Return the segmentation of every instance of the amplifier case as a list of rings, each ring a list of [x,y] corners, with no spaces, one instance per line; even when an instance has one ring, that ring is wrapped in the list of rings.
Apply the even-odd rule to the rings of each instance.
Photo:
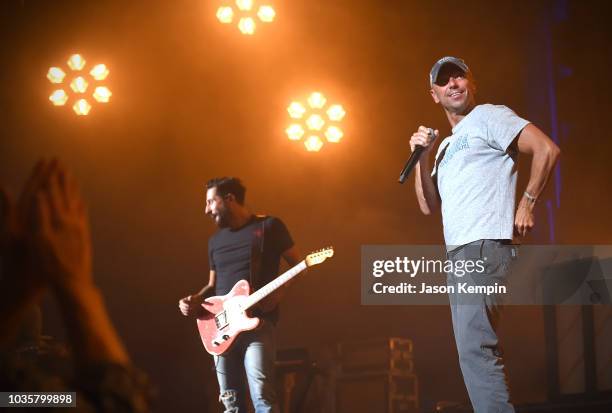
[[[336,385],[336,413],[373,413],[414,413],[419,411],[418,388],[418,381],[416,375],[412,374],[370,373],[346,374],[337,378]]]
[[[338,346],[338,354],[343,373],[359,373],[368,371],[373,372],[390,372],[400,374],[407,374],[414,373],[413,348],[412,340],[403,338],[380,338],[341,343]]]

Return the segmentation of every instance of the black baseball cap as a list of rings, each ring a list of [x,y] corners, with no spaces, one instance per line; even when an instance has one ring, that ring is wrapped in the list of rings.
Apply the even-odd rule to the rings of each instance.
[[[465,62],[462,59],[450,56],[446,56],[438,60],[433,66],[430,72],[430,87],[433,87],[433,85],[436,81],[440,70],[445,64],[450,64],[454,65],[463,71],[463,72],[468,73],[469,69]]]

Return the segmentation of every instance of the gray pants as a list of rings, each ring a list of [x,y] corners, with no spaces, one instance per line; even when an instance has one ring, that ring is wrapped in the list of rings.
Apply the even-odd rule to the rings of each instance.
[[[481,260],[484,264],[480,269],[469,272],[458,271],[456,265],[454,272],[447,274],[447,284],[454,287],[454,292],[449,293],[453,327],[460,365],[464,380],[475,413],[499,413],[514,412],[510,399],[501,346],[498,339],[497,330],[502,308],[502,295],[479,293],[471,293],[467,294],[459,289],[459,284],[464,282],[463,286],[503,285],[508,275],[510,265],[516,254],[516,247],[497,240],[479,240],[454,249],[448,253],[448,258],[455,263],[468,260],[474,261]]]

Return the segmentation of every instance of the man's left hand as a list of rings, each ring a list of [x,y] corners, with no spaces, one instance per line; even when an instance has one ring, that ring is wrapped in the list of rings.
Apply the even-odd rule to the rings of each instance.
[[[526,202],[525,203],[523,199],[519,204],[515,216],[515,224],[514,222],[515,233],[521,236],[526,236],[529,231],[534,227],[535,221],[533,212],[535,204],[533,203]]]

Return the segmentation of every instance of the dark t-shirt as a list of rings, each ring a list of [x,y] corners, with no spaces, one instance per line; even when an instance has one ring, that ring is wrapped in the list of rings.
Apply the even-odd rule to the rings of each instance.
[[[278,276],[281,254],[294,245],[293,241],[285,225],[280,219],[269,216],[264,218],[254,216],[242,227],[235,230],[228,228],[221,229],[209,239],[208,250],[210,267],[216,274],[215,295],[226,295],[238,281],[243,279],[251,282],[251,254],[254,245],[262,247],[261,262],[261,268],[257,280],[259,285],[250,288],[261,287]]]

